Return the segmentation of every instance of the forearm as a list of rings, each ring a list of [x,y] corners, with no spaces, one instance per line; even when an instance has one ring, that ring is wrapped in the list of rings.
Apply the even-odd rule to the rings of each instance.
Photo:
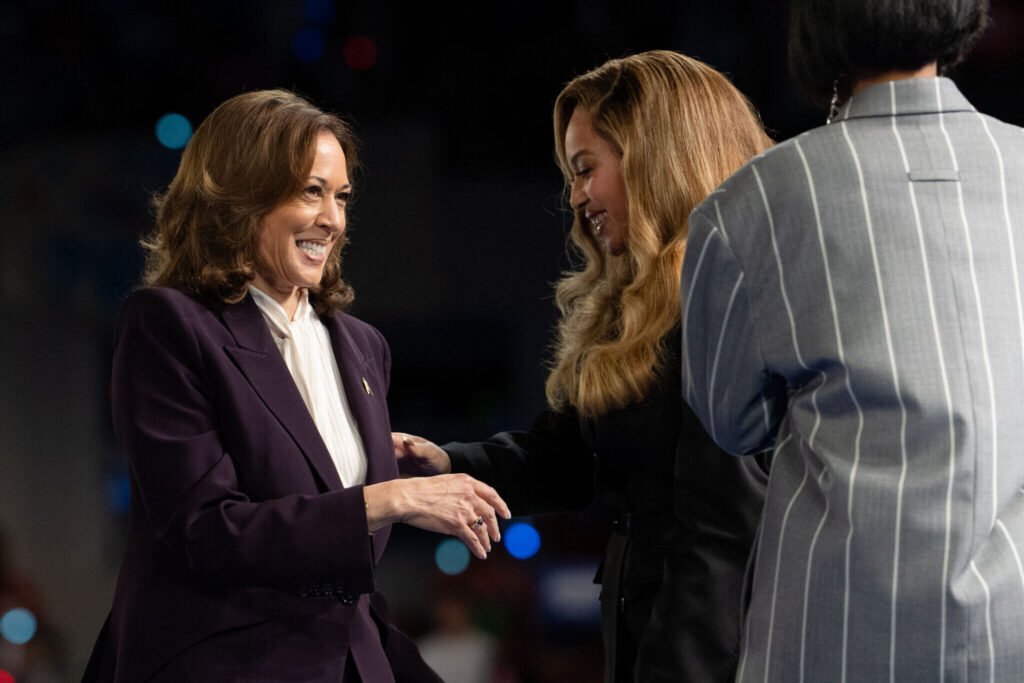
[[[360,489],[356,488],[321,494],[289,496],[274,500],[253,502],[236,495],[203,496],[199,490],[186,496],[177,511],[157,531],[160,539],[192,572],[224,583],[261,586],[302,594],[309,592],[310,587],[328,583],[351,594],[369,593],[374,589],[373,558]]]
[[[529,431],[502,432],[480,442],[463,443],[453,442],[443,446],[450,458],[453,471],[466,473],[495,487],[519,515],[582,509],[593,499],[594,456],[583,442],[577,417],[571,414],[547,412],[540,415]]]
[[[722,231],[701,212],[691,215],[690,234],[681,280],[683,395],[712,438],[726,451],[740,455],[759,453],[772,446],[780,419],[785,409],[786,389],[784,380],[770,370],[760,339],[756,293]]]

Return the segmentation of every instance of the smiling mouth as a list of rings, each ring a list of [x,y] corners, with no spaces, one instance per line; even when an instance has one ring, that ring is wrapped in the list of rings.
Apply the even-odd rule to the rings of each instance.
[[[328,246],[322,242],[304,241],[297,241],[296,244],[301,251],[315,260],[322,260],[326,255]]]
[[[595,233],[599,235],[601,233],[607,218],[607,213],[603,211],[588,217],[588,219]]]

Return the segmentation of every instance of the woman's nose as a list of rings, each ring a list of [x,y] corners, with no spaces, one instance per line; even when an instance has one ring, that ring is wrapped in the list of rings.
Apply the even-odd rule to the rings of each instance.
[[[333,200],[325,201],[320,214],[318,225],[330,232],[339,232],[343,230],[345,225],[345,217],[344,208],[340,206]]]
[[[574,180],[571,190],[570,197],[570,203],[575,210],[582,210],[588,201],[589,198],[583,190],[582,183],[578,180]]]

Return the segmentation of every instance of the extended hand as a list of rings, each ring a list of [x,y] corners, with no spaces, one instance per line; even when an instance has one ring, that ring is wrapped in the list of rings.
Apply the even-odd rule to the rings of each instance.
[[[400,473],[404,476],[430,476],[440,474],[446,474],[451,472],[451,462],[447,453],[442,449],[430,441],[418,436],[404,433],[392,433],[392,438],[395,456],[397,460]]]
[[[509,508],[493,488],[464,474],[447,474],[431,477],[393,480],[364,487],[364,495],[367,505],[368,525],[371,531],[398,520],[427,530],[459,537],[476,557],[484,560],[491,547],[491,541],[501,540],[497,517],[511,518]]]

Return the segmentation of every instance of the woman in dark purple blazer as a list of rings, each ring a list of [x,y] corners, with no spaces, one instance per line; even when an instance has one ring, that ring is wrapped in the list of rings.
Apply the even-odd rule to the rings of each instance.
[[[157,200],[157,230],[143,243],[149,254],[143,287],[126,300],[117,323],[112,384],[112,408],[116,435],[130,462],[133,501],[125,556],[112,608],[84,677],[91,681],[437,681],[410,641],[392,625],[384,600],[374,589],[374,571],[395,521],[457,536],[482,558],[498,535],[496,515],[508,516],[508,508],[492,489],[462,474],[440,479],[397,479],[386,401],[390,364],[388,346],[378,330],[342,312],[352,302],[352,289],[339,277],[351,173],[355,166],[355,141],[346,124],[287,91],[260,91],[238,96],[219,106],[195,132],[168,192]]]

